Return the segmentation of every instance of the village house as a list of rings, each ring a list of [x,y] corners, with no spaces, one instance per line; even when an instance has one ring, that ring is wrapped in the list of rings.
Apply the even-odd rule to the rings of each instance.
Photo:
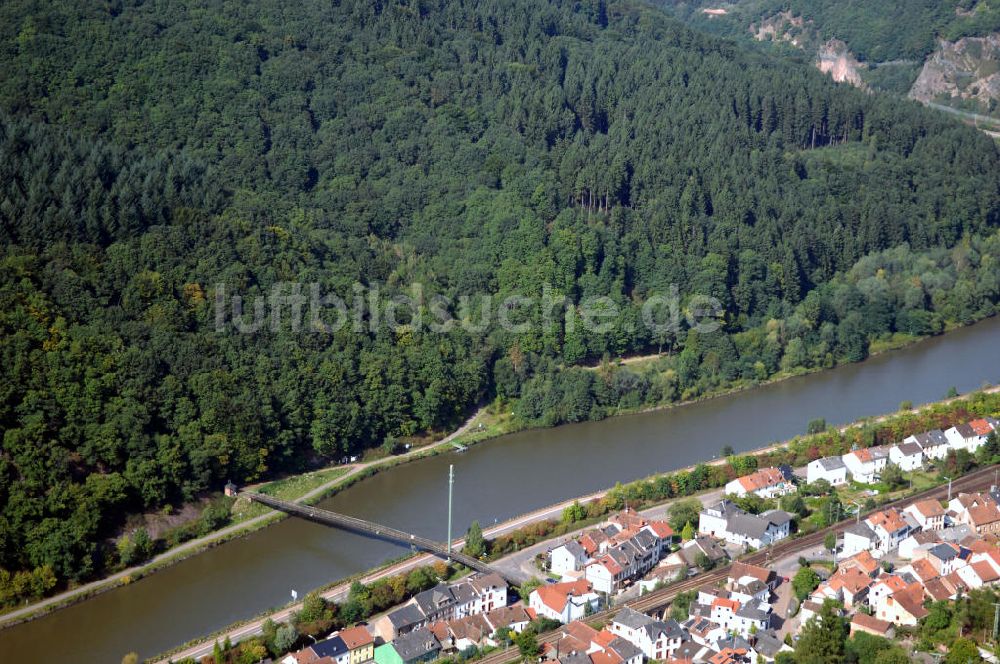
[[[791,516],[782,510],[770,510],[759,515],[749,514],[730,501],[724,500],[707,507],[699,513],[699,533],[723,539],[731,543],[758,549],[789,537]]]
[[[818,587],[810,598],[819,603],[826,599],[833,599],[846,608],[853,608],[866,602],[869,590],[876,582],[858,566],[839,569]]]
[[[955,513],[958,521],[969,526],[976,534],[983,535],[997,533],[1000,529],[1000,507],[992,495],[988,492],[970,493],[961,493],[949,502],[949,510]]]
[[[904,443],[916,442],[922,449],[923,455],[927,458],[933,460],[939,460],[944,458],[950,448],[948,440],[940,429],[935,429],[910,436],[904,439]]]
[[[437,658],[442,649],[440,643],[430,630],[422,628],[400,636],[390,643],[386,643],[375,648],[374,659],[377,664],[418,664],[422,662],[430,662]]]
[[[870,484],[877,483],[881,477],[881,473],[885,468],[888,462],[888,453],[882,447],[872,447],[859,449],[843,455],[842,459],[855,482]]]
[[[345,644],[350,654],[349,664],[359,664],[373,659],[374,655],[374,638],[366,627],[360,625],[353,627],[341,630],[338,634]]]
[[[986,441],[990,433],[994,430],[994,426],[987,419],[977,419],[970,422],[954,426],[944,432],[952,449],[964,449],[974,454]]]
[[[980,588],[986,585],[991,585],[1000,579],[1000,575],[994,567],[986,560],[980,560],[966,565],[957,569],[956,572],[969,589],[975,589]]]
[[[921,618],[927,615],[928,611],[923,605],[924,594],[922,585],[916,582],[887,594],[879,595],[871,604],[874,616],[879,619],[897,625],[916,626]],[[875,587],[872,592],[874,595]]]
[[[542,585],[529,595],[529,606],[537,615],[549,618],[564,623],[569,623],[582,618],[590,611],[596,611],[599,604],[599,596],[593,589],[590,583],[584,579],[577,581]]]
[[[671,619],[664,621],[657,620],[626,607],[617,613],[608,628],[613,633],[627,640],[640,649],[647,658],[661,661],[673,656],[674,653],[688,636],[677,622]]]
[[[819,480],[825,480],[832,486],[837,486],[846,484],[848,477],[848,470],[841,457],[837,456],[819,458],[807,464],[807,483],[813,483]]]
[[[731,481],[725,485],[725,493],[743,497],[750,494],[754,494],[766,499],[778,497],[796,491],[791,468],[786,465],[779,468],[771,467],[760,469],[750,474]]]
[[[550,560],[550,571],[554,574],[562,576],[581,570],[589,559],[589,557],[581,544],[575,540],[570,540],[552,549],[549,556]]]
[[[923,467],[923,451],[919,444],[915,442],[905,442],[892,446],[889,451],[889,462],[897,466],[903,471],[910,472],[918,470]]]
[[[493,633],[502,628],[507,628],[516,633],[521,633],[528,625],[532,619],[523,605],[518,604],[510,606],[502,607],[493,610],[485,615],[486,620],[490,625]]]
[[[919,525],[923,531],[936,531],[945,528],[945,511],[939,502],[931,499],[919,501],[905,507],[903,511],[913,517]]]
[[[872,555],[878,558],[896,549],[903,540],[912,532],[919,529],[919,525],[913,517],[894,508],[873,513],[861,522],[848,527],[844,533],[843,554],[852,555],[864,550],[870,551]]]
[[[957,544],[940,542],[923,549],[918,549],[915,556],[915,561],[924,560],[932,566],[940,576],[947,576],[960,567],[965,566],[968,552],[963,556],[963,549]]]
[[[678,552],[667,558],[667,563],[671,562],[674,555],[678,555],[687,566],[692,567],[698,564],[699,555],[705,555],[709,561],[715,564],[725,561],[728,557],[724,549],[715,540],[707,536],[699,535],[685,543]]]
[[[858,569],[870,577],[874,578],[877,574],[879,570],[879,563],[866,549],[839,561],[838,569],[848,570],[849,569]]]
[[[441,584],[417,594],[406,604],[375,621],[373,625],[374,632],[385,641],[392,641],[398,637],[437,622],[445,622],[489,611],[507,604],[507,582],[495,574],[476,574],[463,581],[453,585]]]
[[[863,632],[888,639],[895,638],[895,630],[892,623],[858,612],[852,618],[850,625],[850,634],[853,635],[858,632]]]

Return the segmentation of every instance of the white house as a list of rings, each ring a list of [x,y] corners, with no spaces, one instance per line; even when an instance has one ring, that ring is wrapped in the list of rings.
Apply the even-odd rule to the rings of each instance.
[[[945,526],[945,511],[937,500],[927,499],[908,505],[903,511],[913,517],[924,531],[934,531],[943,529]]]
[[[550,571],[554,574],[563,576],[571,572],[575,572],[582,569],[589,558],[581,545],[576,540],[570,540],[550,551]]]
[[[827,457],[814,460],[807,465],[807,482],[812,483],[822,479],[828,481],[833,487],[847,483],[848,470],[841,457],[834,457]]]
[[[878,482],[888,462],[888,453],[880,447],[858,449],[842,456],[842,460],[855,481],[862,483],[872,484]]]
[[[872,529],[868,525],[866,521],[850,525],[845,529],[843,537],[842,556],[851,556],[862,551],[868,550],[874,553],[874,547],[877,541],[877,537]]]
[[[913,517],[894,508],[890,508],[869,515],[865,521],[875,534],[877,539],[877,543],[873,555],[877,552],[885,554],[897,548],[900,542],[912,532],[918,529],[919,525]]]
[[[903,442],[908,443],[914,442],[920,445],[925,457],[932,460],[938,460],[944,458],[950,448],[948,440],[940,429],[936,429],[914,435],[906,438]]]
[[[630,576],[630,569],[610,551],[585,567],[585,579],[592,584],[593,588],[599,592],[610,594],[615,592]]]
[[[893,508],[870,514],[864,521],[848,527],[844,533],[843,556],[850,556],[867,549],[876,559],[894,550],[910,533],[919,528],[919,524],[913,516]]]
[[[660,621],[630,608],[625,608],[617,613],[608,628],[610,632],[630,642],[641,650],[647,658],[662,661],[669,659],[687,638],[687,634],[675,620]]]
[[[967,423],[957,425],[948,429],[944,433],[951,448],[956,450],[964,449],[972,453],[976,452],[986,441],[993,428],[990,422],[985,419],[978,419]]]
[[[892,446],[889,451],[889,461],[897,466],[904,471],[914,471],[923,467],[923,452],[921,446],[915,442],[905,442]]]
[[[782,510],[771,510],[758,515],[749,514],[730,501],[724,500],[703,509],[699,516],[699,533],[723,539],[730,543],[759,548],[789,537],[791,516]]]
[[[743,497],[752,493],[766,499],[778,497],[796,491],[790,467],[784,466],[780,468],[771,467],[760,469],[755,472],[733,480],[725,485],[725,493]]]
[[[529,596],[529,606],[537,615],[542,616],[565,623],[569,623],[582,618],[587,614],[589,605],[591,611],[597,610],[599,603],[599,595],[593,591],[591,584],[583,579],[578,581],[550,584],[544,584],[532,592]]]

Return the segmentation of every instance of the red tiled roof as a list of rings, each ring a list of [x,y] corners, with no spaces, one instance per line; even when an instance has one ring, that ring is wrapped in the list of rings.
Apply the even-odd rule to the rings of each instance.
[[[862,463],[867,463],[871,462],[873,458],[871,453],[869,449],[861,448],[850,453]]]
[[[599,565],[603,566],[614,576],[620,575],[623,571],[622,567],[609,555],[604,555],[593,563],[590,564],[595,565]]]
[[[451,632],[446,621],[438,621],[428,625],[427,628],[440,642],[444,643],[451,636]]]
[[[891,508],[883,511],[876,512],[868,516],[866,520],[873,526],[879,526],[889,533],[893,533],[906,528],[906,524],[899,511],[895,508]]]
[[[756,579],[765,584],[769,583],[773,578],[774,573],[766,568],[746,563],[739,561],[735,561],[732,565],[729,572],[729,578],[735,580],[748,576]]]
[[[597,633],[597,634],[592,640],[593,643],[603,647],[608,647],[612,641],[619,637],[615,634],[605,629]]]
[[[552,584],[544,584],[535,590],[541,602],[558,613],[562,613],[570,595],[577,596],[585,595],[591,591],[591,584],[584,580],[577,580],[577,581]]]
[[[858,612],[853,617],[851,621],[851,629],[854,630],[855,626],[862,628],[865,631],[873,632],[880,635],[885,635],[891,629],[892,624],[886,621],[881,620],[863,613]]]
[[[892,595],[892,599],[905,609],[912,617],[919,619],[927,615],[928,611],[922,606],[923,594],[923,587],[918,583],[912,583],[903,590],[897,592]]]
[[[622,657],[612,650],[601,650],[590,654],[589,656],[592,664],[619,664],[624,661]]]
[[[831,576],[828,582],[831,588],[837,590],[842,588],[853,596],[869,587],[874,583],[873,579],[860,569],[856,567],[839,569],[835,574]]]
[[[855,566],[867,574],[870,575],[876,571],[879,567],[878,563],[867,549],[852,556],[841,562],[841,567]]]
[[[885,584],[888,588],[891,594],[898,592],[906,588],[906,582],[901,577],[894,575],[884,575],[875,580],[879,583]]]
[[[583,642],[585,642],[589,645],[598,634],[597,630],[580,621],[573,621],[562,628],[563,632],[574,637]]]
[[[977,561],[979,562],[972,563],[971,567],[978,577],[985,583],[991,583],[1000,579],[1000,574],[998,574],[992,565],[988,562],[984,560]]]
[[[911,506],[925,518],[929,518],[938,516],[942,516],[946,513],[939,502],[935,500],[928,499],[916,502]]]
[[[938,576],[938,572],[925,557],[914,561],[910,565],[914,573],[920,580],[925,582]]]
[[[738,611],[740,607],[740,602],[729,598],[717,597],[712,601],[712,607],[724,607],[729,609],[734,612]]]
[[[761,469],[753,473],[739,478],[739,482],[747,492],[752,492],[777,485],[784,482],[784,477],[778,469],[773,467]]]
[[[350,650],[354,650],[361,647],[374,643],[374,638],[364,626],[357,626],[342,630],[338,634]]]
[[[983,419],[977,419],[969,422],[969,426],[974,430],[977,435],[984,436],[988,436],[993,430],[993,428],[987,420]]]
[[[667,522],[663,521],[651,521],[646,525],[661,539],[666,539],[674,536],[674,532]]]

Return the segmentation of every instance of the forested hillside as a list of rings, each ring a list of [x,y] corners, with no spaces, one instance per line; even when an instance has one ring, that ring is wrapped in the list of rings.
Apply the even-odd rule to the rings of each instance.
[[[689,30],[655,9],[632,2],[281,0],[83,3],[66,0],[12,0],[0,6],[0,262],[0,430],[0,569],[39,571],[3,599],[14,600],[43,592],[49,569],[60,582],[85,578],[119,563],[107,542],[129,513],[180,504],[231,479],[242,483],[455,423],[482,399],[511,398],[525,422],[546,424],[605,416],[623,406],[693,397],[727,384],[864,358],[872,338],[897,333],[921,335],[992,314],[998,300],[997,229],[1000,210],[1000,154],[990,138],[915,106],[837,86],[818,74]],[[281,282],[312,283],[351,302],[357,282],[391,296],[421,282],[426,296],[540,295],[546,283],[575,302],[593,295],[609,296],[623,311],[608,333],[564,330],[561,317],[524,335],[502,330],[343,329],[331,335],[286,326],[248,334],[216,329],[215,294],[264,295]],[[713,295],[725,306],[723,333],[654,335],[639,322],[642,303],[675,285],[682,296]],[[565,370],[566,365],[661,347],[673,355],[659,376]]]

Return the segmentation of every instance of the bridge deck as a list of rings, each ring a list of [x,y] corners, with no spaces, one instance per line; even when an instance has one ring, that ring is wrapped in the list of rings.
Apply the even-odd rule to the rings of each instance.
[[[366,536],[378,538],[427,552],[446,560],[451,559],[472,569],[486,573],[496,573],[511,584],[519,585],[522,580],[513,578],[479,560],[453,549],[449,555],[446,545],[387,526],[315,507],[287,501],[263,494],[249,491],[241,491],[240,495],[246,496],[250,500],[289,514],[325,525],[331,526]]]

